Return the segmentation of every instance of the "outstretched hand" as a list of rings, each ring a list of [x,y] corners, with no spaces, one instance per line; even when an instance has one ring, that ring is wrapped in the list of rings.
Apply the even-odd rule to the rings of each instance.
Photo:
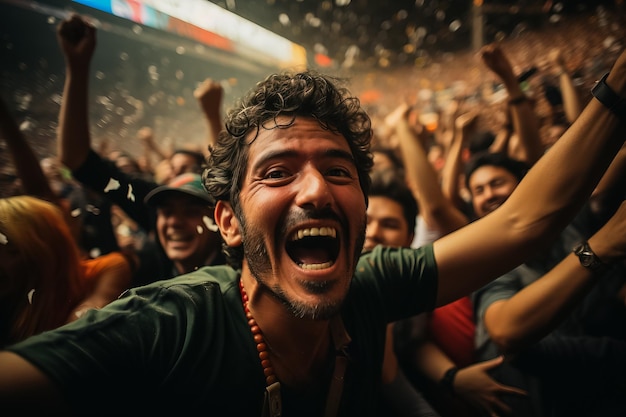
[[[498,397],[503,394],[510,394],[524,396],[528,395],[526,391],[518,388],[501,384],[495,380],[489,375],[489,371],[502,364],[505,357],[501,356],[490,360],[480,362],[459,370],[454,380],[454,391],[475,406],[486,411],[488,416],[496,416],[502,413],[505,415],[511,413],[511,408]]]

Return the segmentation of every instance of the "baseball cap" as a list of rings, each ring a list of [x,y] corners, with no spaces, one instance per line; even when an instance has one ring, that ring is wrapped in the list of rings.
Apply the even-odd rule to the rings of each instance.
[[[144,200],[145,203],[152,206],[156,206],[169,196],[175,193],[182,193],[199,199],[209,204],[213,204],[215,202],[207,192],[203,186],[201,176],[195,173],[185,173],[176,177],[166,184],[158,187],[150,191],[146,196]]]

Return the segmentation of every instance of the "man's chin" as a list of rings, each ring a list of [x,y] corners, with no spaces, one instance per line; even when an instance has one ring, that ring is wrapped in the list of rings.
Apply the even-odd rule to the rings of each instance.
[[[335,316],[340,312],[341,302],[329,302],[327,299],[322,302],[316,303],[292,303],[290,306],[293,314],[298,317],[313,320],[328,320]]]
[[[483,209],[483,216],[491,213],[497,209],[502,205],[500,204],[496,206],[491,206],[487,208]]]
[[[172,261],[183,261],[185,260],[194,254],[194,251],[190,251],[188,248],[182,249],[175,249],[169,248],[166,252],[167,257]]]

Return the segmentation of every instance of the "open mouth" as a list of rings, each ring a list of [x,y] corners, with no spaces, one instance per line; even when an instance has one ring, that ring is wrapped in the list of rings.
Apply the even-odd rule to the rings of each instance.
[[[300,267],[307,270],[320,270],[330,268],[335,262],[339,253],[339,241],[336,229],[332,227],[311,227],[299,229],[295,232],[287,243],[286,248],[287,253],[294,262]]]
[[[186,234],[174,233],[167,235],[167,237],[168,241],[172,243],[186,243],[192,241],[193,237]]]

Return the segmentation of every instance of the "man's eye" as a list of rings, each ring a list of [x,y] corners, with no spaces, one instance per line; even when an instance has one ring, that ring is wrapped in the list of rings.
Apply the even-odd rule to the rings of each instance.
[[[385,229],[393,230],[397,230],[400,229],[400,224],[395,222],[383,222],[382,225]]]
[[[286,173],[284,171],[280,170],[273,170],[271,171],[270,171],[265,175],[265,179],[281,179],[286,177]]]
[[[492,187],[499,187],[503,185],[505,183],[503,179],[498,179],[494,181],[493,180]]]
[[[327,171],[327,175],[335,177],[350,177],[351,179],[351,175],[350,171],[344,168],[333,168]]]

